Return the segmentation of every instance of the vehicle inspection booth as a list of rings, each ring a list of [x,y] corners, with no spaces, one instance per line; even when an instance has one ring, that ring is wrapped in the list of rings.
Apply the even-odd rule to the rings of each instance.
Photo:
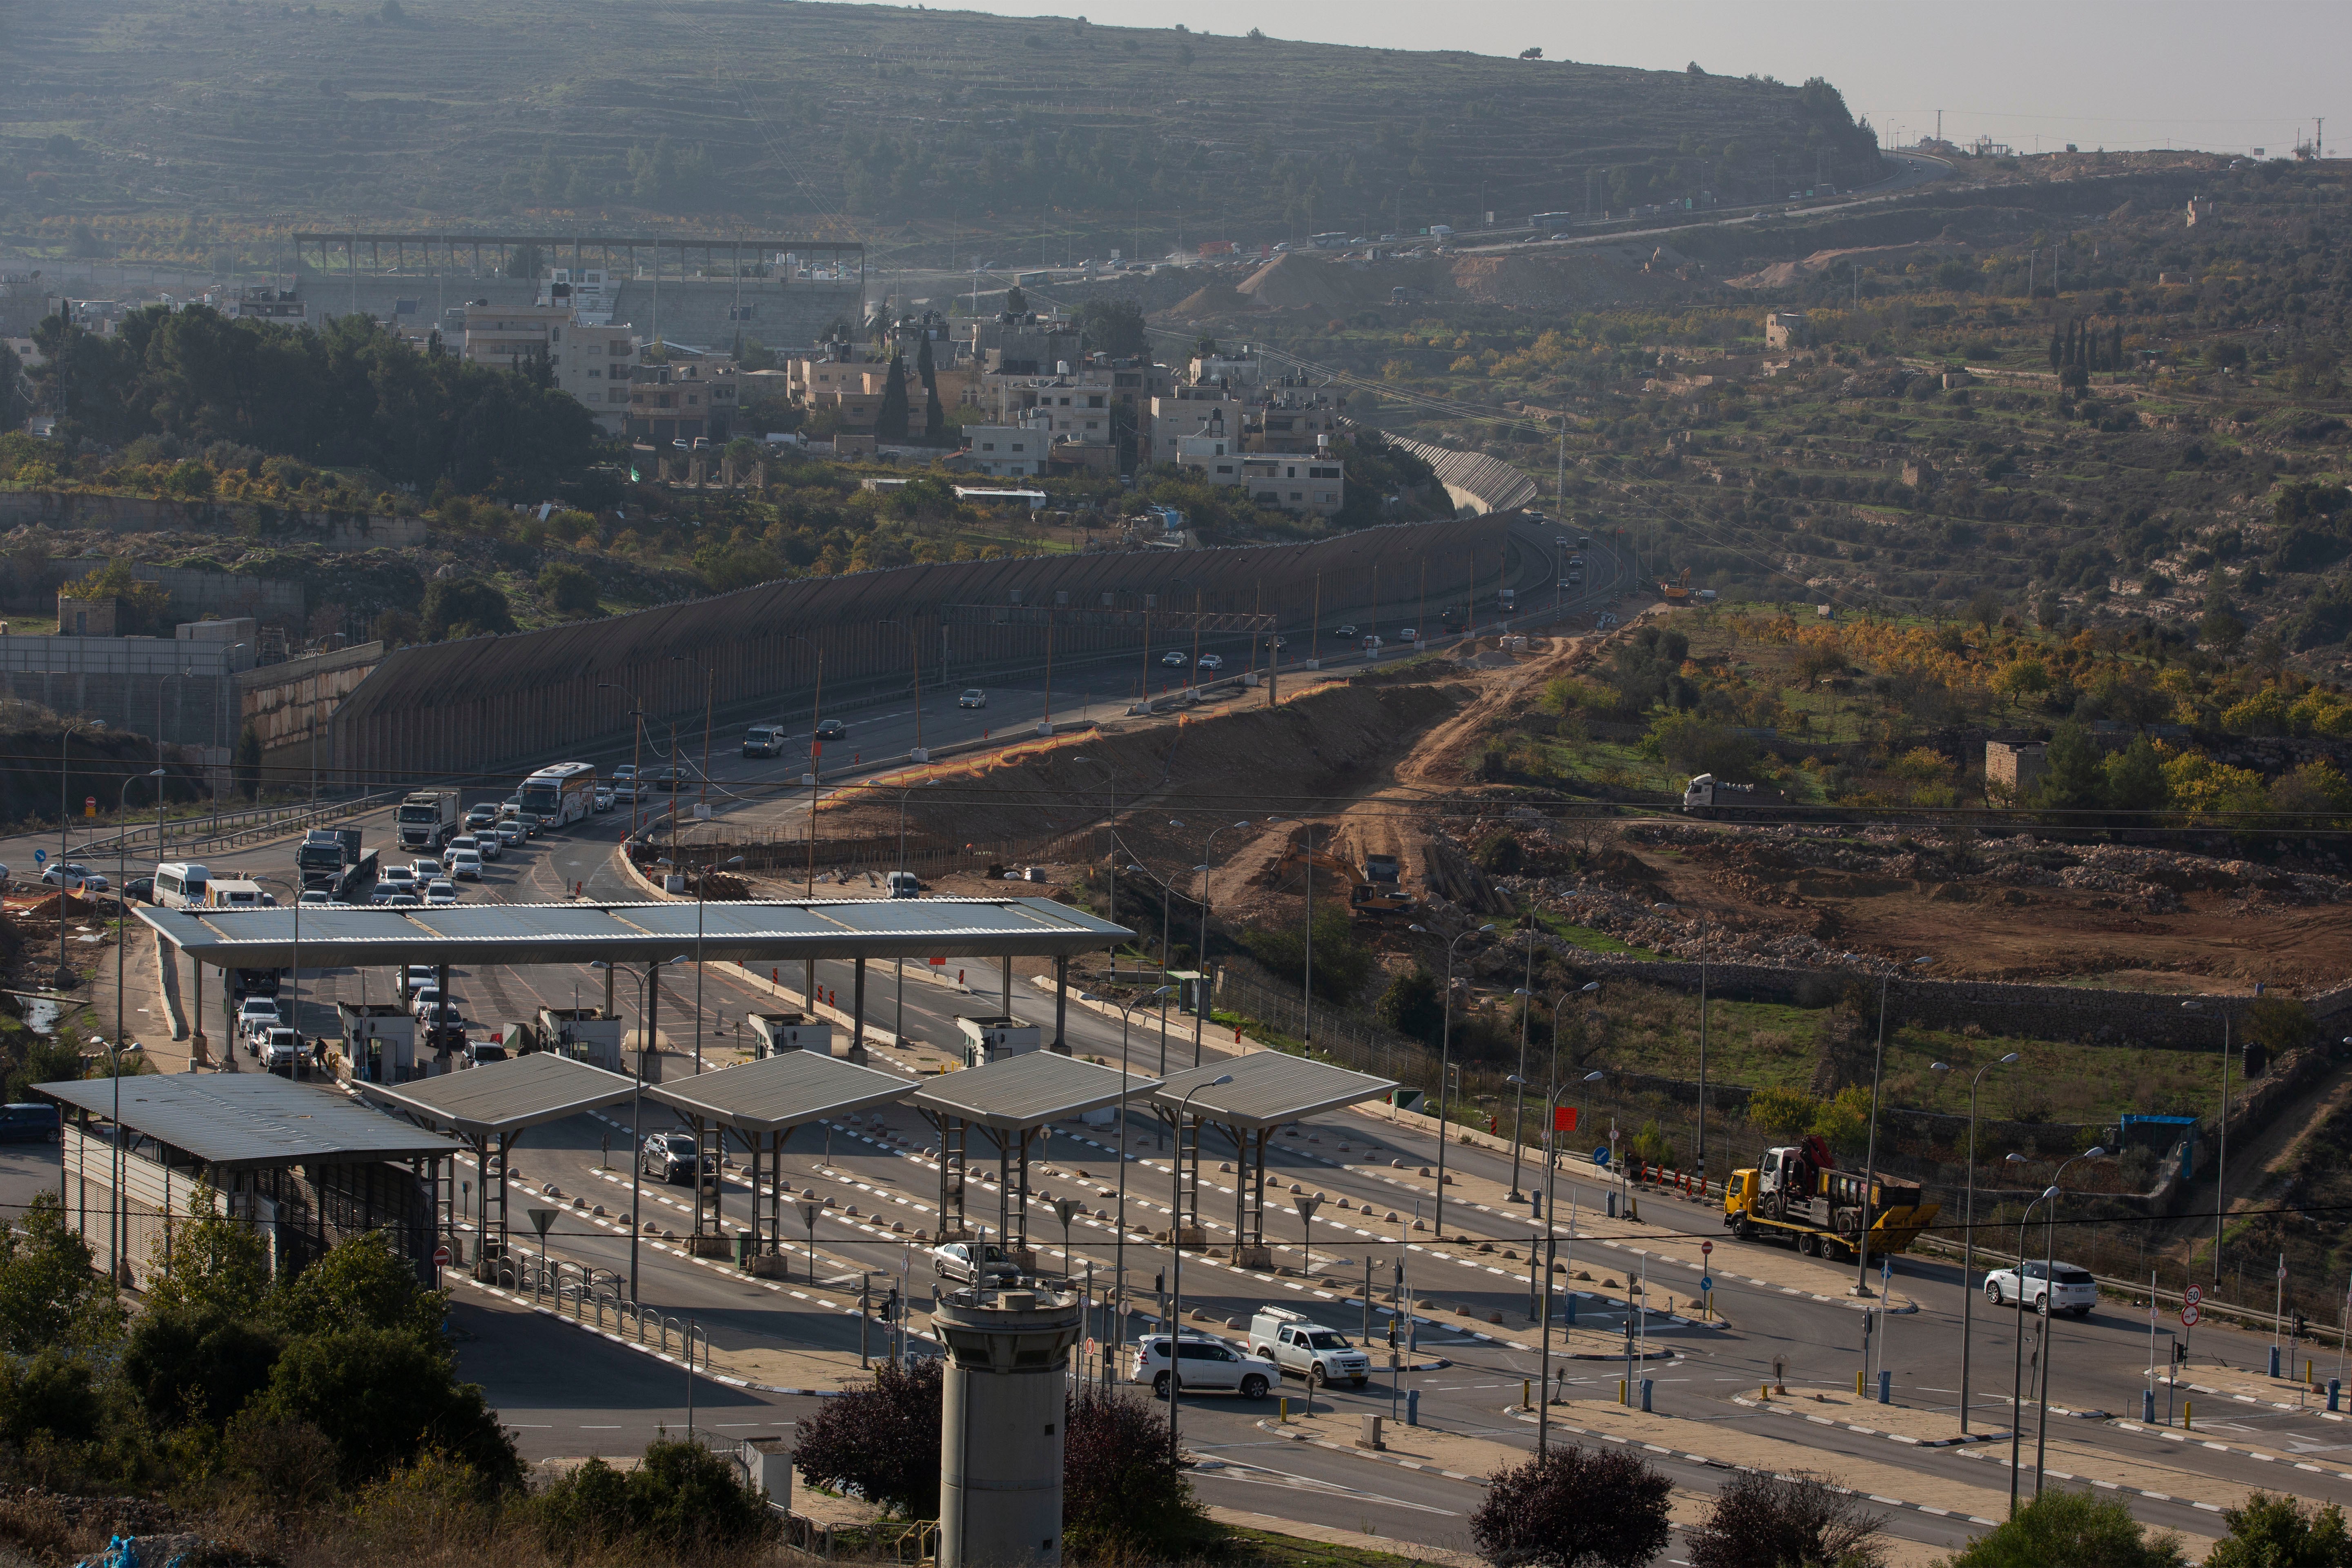
[[[998,1168],[997,1237],[1026,1272],[1034,1267],[1028,1248],[1029,1163],[1032,1151],[1053,1122],[1143,1096],[1158,1086],[1158,1079],[1050,1052],[1034,1052],[927,1079],[906,1099],[940,1131],[940,1242],[971,1238],[966,1205],[967,1156],[974,1130],[995,1150]]]
[[[1398,1086],[1393,1082],[1280,1051],[1265,1050],[1170,1075],[1150,1096],[1154,1110],[1171,1127],[1182,1215],[1177,1221],[1183,1246],[1203,1246],[1206,1237],[1198,1218],[1202,1134],[1212,1127],[1225,1133],[1235,1148],[1234,1265],[1260,1269],[1271,1267],[1271,1252],[1264,1237],[1267,1141],[1277,1128],[1330,1110],[1384,1097]],[[1213,1080],[1228,1074],[1234,1081],[1221,1085]]]
[[[254,1227],[268,1249],[273,1272],[299,1269],[346,1237],[380,1230],[428,1283],[440,1229],[436,1220],[454,1173],[442,1168],[463,1151],[458,1142],[355,1102],[333,1089],[299,1084],[269,1073],[148,1075],[42,1083],[33,1091],[62,1108],[60,1195],[68,1223],[123,1282],[144,1289],[164,1261],[200,1188],[215,1194],[215,1211]]]

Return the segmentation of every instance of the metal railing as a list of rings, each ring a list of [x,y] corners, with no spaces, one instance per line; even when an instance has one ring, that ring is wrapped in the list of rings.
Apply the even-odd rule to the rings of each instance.
[[[183,851],[239,846],[282,836],[298,829],[339,820],[398,801],[404,792],[393,790],[293,805],[259,805],[198,816],[166,817],[159,861],[175,848]],[[131,852],[157,841],[156,824],[124,824],[114,833],[69,847],[69,857],[101,857]]]

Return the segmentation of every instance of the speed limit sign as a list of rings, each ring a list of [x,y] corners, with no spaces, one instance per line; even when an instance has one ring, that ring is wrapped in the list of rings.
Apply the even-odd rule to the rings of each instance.
[[[2200,1312],[2197,1304],[2191,1303],[2183,1307],[2179,1314],[2180,1321],[2185,1327],[2194,1328],[2200,1319]]]
[[[2184,1298],[2186,1304],[2192,1309],[2201,1304],[2202,1297],[2201,1288],[2194,1284],[2190,1284],[2186,1288]]]

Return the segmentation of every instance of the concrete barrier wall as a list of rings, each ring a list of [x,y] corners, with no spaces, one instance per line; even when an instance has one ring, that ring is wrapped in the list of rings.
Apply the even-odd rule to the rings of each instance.
[[[345,783],[425,773],[464,773],[626,737],[632,696],[654,722],[700,723],[707,689],[719,712],[762,715],[804,706],[821,671],[827,693],[911,679],[919,658],[927,691],[952,688],[961,669],[1016,660],[1043,670],[1049,637],[1056,661],[1085,653],[1136,651],[1136,681],[1145,678],[1139,624],[1084,624],[1099,609],[1140,610],[1149,594],[1160,610],[1269,615],[1289,637],[1292,667],[1307,655],[1311,627],[1363,619],[1377,584],[1384,616],[1413,616],[1494,586],[1503,567],[1507,519],[1486,517],[1369,529],[1316,543],[1191,552],[1098,552],[925,566],[769,584],[738,593],[522,635],[404,648],[391,653],[336,714],[334,748]],[[1025,611],[1066,598],[1067,613],[970,626],[950,606],[1013,606],[1016,591]],[[1543,574],[1549,562],[1517,559],[1516,571]],[[1171,623],[1162,621],[1154,648],[1171,646]]]

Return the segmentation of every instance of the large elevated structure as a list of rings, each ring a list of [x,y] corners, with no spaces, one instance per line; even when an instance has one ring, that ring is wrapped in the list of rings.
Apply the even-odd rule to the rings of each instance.
[[[996,1228],[999,1240],[1027,1271],[1029,1176],[1031,1152],[1053,1121],[1126,1101],[1157,1088],[1157,1079],[1085,1061],[1045,1053],[1032,1053],[932,1079],[907,1098],[940,1132],[940,1240],[959,1240],[970,1236],[966,1196],[971,1134],[976,1131],[996,1153],[998,1197]]]

